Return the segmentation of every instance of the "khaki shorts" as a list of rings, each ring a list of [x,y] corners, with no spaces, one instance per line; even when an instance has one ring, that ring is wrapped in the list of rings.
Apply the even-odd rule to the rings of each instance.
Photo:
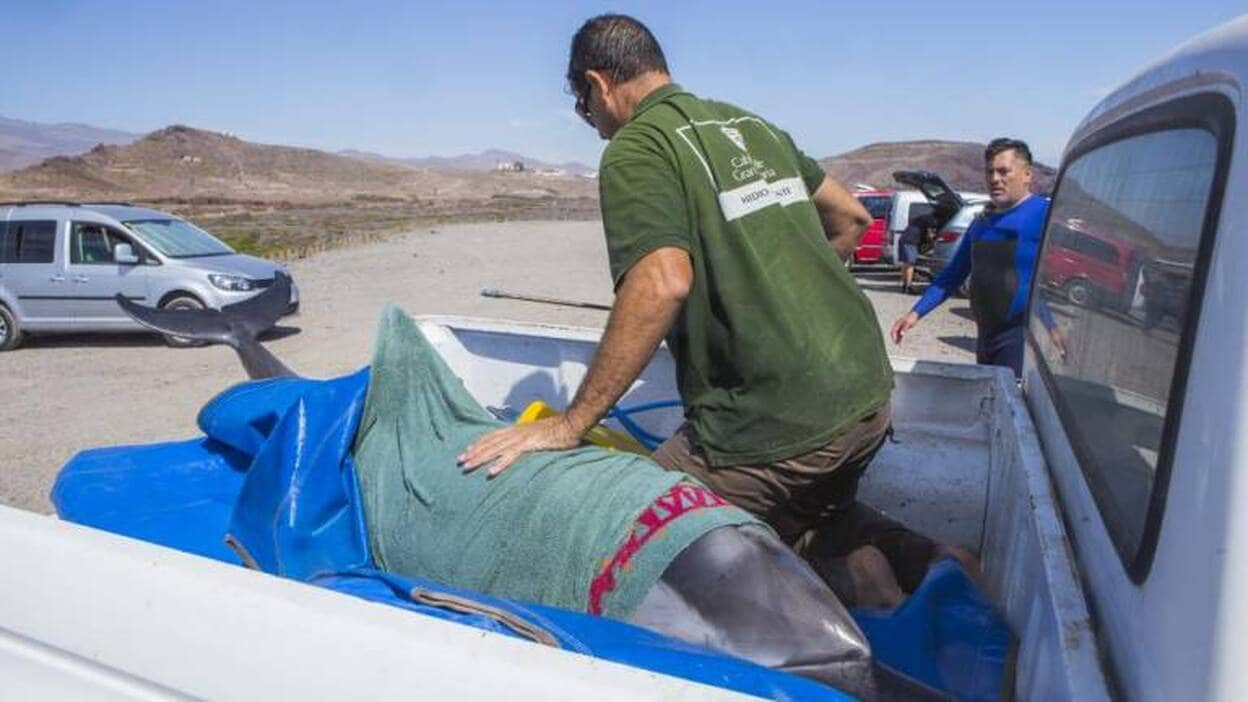
[[[712,467],[687,423],[653,452],[652,459],[665,469],[682,471],[697,478],[724,498],[767,522],[797,553],[808,560],[828,580],[831,563],[863,545],[877,546],[888,558],[903,589],[911,592],[921,580],[936,549],[936,544],[856,499],[859,480],[889,434],[891,426],[891,403],[887,403],[824,446],[808,453],[771,463]]]

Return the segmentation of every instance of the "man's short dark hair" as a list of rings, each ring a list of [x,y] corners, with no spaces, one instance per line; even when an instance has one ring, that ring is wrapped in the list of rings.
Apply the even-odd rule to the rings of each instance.
[[[986,164],[991,164],[992,160],[1000,153],[1007,151],[1012,150],[1030,166],[1033,162],[1033,158],[1030,150],[1028,146],[1024,141],[1010,138],[997,138],[989,142],[985,150],[984,155]]]
[[[585,72],[592,69],[602,71],[614,82],[624,82],[650,71],[668,72],[665,57],[654,35],[640,22],[632,17],[616,14],[605,14],[588,19],[572,38],[567,77],[569,87],[577,97],[583,97],[589,92]]]

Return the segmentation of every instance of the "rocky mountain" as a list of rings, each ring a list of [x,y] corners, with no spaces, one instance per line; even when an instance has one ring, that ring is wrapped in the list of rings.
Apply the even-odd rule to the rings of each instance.
[[[99,144],[129,144],[141,136],[118,130],[103,129],[87,125],[72,123],[46,124],[12,119],[0,116],[0,171],[7,171],[32,165],[52,156],[80,154]]]
[[[306,148],[256,144],[229,135],[181,126],[172,126],[156,131],[127,146],[100,145],[79,156],[57,156],[18,171],[0,174],[0,197],[7,199],[59,198],[206,201],[215,199],[236,201],[313,203],[387,199],[523,197],[592,197],[597,191],[592,180],[576,176],[545,176],[532,173],[473,172],[461,170],[420,170],[396,163],[349,157]]]
[[[22,169],[0,173],[0,199],[136,199],[151,201],[337,203],[355,201],[473,200],[494,197],[539,198],[595,198],[596,182],[583,176],[594,171],[581,163],[551,164],[508,151],[494,149],[460,156],[398,159],[357,151],[334,154],[312,149],[252,143],[227,134],[180,126],[167,127],[126,144],[134,135],[75,125],[34,125],[0,118],[0,160],[6,153],[29,152],[32,144],[63,148],[89,140],[96,145],[80,155],[55,155]],[[820,161],[828,172],[845,183],[896,188],[891,172],[902,169],[934,171],[957,189],[983,192],[982,159],[983,143],[945,141],[878,142]],[[1036,164],[1036,187],[1044,192],[1052,188],[1054,170],[1043,164]],[[523,162],[524,172],[499,172],[499,163]],[[98,143],[105,138],[121,143]]]
[[[396,163],[419,169],[486,171],[496,170],[502,164],[523,163],[526,170],[562,171],[572,175],[589,175],[595,172],[595,168],[578,162],[552,163],[529,157],[515,152],[497,149],[489,149],[478,153],[446,157],[435,156],[414,158],[394,158],[371,152],[348,150],[337,152],[341,155],[370,161]]]
[[[985,143],[926,140],[918,141],[874,143],[842,154],[821,159],[820,162],[828,173],[847,185],[864,184],[879,187],[898,187],[891,176],[893,172],[899,170],[929,170],[939,175],[954,189],[984,193],[983,156]],[[1056,173],[1052,167],[1036,162],[1033,171],[1033,182],[1038,192],[1049,192],[1052,188]]]

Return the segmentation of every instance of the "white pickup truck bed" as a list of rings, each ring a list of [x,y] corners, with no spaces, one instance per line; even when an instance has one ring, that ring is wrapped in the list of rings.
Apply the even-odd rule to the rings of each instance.
[[[942,541],[967,546],[982,556],[986,593],[1000,606],[1020,642],[1014,687],[1021,699],[1108,699],[1107,689],[1066,533],[1056,508],[1046,466],[1022,397],[1008,369],[893,359],[896,386],[893,397],[895,439],[879,452],[862,485],[861,498],[911,527]],[[487,406],[521,409],[532,399],[543,399],[557,408],[567,405],[583,377],[600,333],[595,330],[426,316],[420,321],[427,336],[480,402]],[[619,402],[622,406],[677,397],[671,357],[662,347],[633,389]],[[646,429],[668,436],[681,423],[680,409],[673,408],[635,417]]]
[[[145,698],[173,695],[244,696],[267,689],[387,693],[398,678],[378,674],[378,666],[408,669],[405,686],[468,698],[491,697],[505,686],[521,698],[542,698],[544,688],[574,696],[596,688],[595,698],[647,696],[698,699],[728,694],[720,690],[365,603],[343,595],[38,516],[0,509],[0,545],[8,564],[0,574],[0,679],[24,681],[27,692],[98,692],[104,697]],[[1078,589],[1062,525],[1055,512],[1041,454],[1015,384],[1007,372],[980,367],[895,361],[897,387],[894,397],[896,440],[882,450],[863,484],[863,498],[933,537],[971,547],[983,556],[986,592],[1000,605],[1019,640],[1014,690],[1021,699],[1103,699],[1107,697],[1084,600]],[[447,318],[421,318],[422,329],[472,393],[486,406],[520,408],[536,398],[562,408],[580,384],[600,333],[592,330]],[[622,405],[676,397],[670,356],[662,348]],[[654,433],[669,434],[682,421],[677,407],[634,417]],[[282,661],[323,661],[312,670],[285,671]],[[481,664],[490,670],[491,685],[477,686]]]

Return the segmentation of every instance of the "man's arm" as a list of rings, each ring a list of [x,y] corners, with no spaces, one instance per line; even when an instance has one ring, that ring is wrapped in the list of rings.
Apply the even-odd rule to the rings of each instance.
[[[812,200],[819,213],[825,234],[842,261],[850,256],[858,244],[860,237],[870,225],[872,220],[867,210],[853,195],[834,179],[825,175],[823,180],[812,196]]]
[[[458,458],[466,472],[492,461],[490,476],[497,475],[523,454],[534,451],[576,448],[582,436],[600,420],[637,379],[680,312],[693,282],[692,264],[688,252],[676,247],[664,247],[648,253],[629,269],[622,279],[601,341],[585,378],[565,414],[527,424],[509,426],[481,437]]]
[[[896,320],[890,329],[890,336],[896,344],[900,344],[908,331],[916,325],[920,319],[944,302],[954,290],[959,289],[965,281],[971,270],[971,250],[978,235],[978,219],[967,230],[947,265],[935,278],[909,312]]]

